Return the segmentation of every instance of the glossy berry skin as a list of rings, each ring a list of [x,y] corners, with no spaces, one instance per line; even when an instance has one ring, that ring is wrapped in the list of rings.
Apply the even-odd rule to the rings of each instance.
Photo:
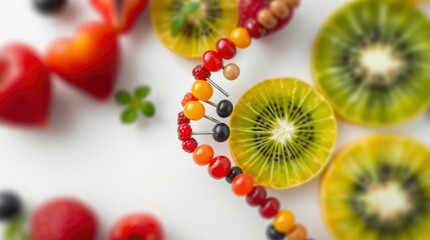
[[[273,225],[278,232],[287,233],[288,233],[294,228],[295,222],[295,217],[291,212],[286,210],[281,210],[283,211],[279,211],[275,216],[273,220]]]
[[[232,114],[233,110],[233,105],[230,101],[225,99],[225,100],[220,101],[217,106],[216,111],[217,115],[222,118],[226,118],[230,116]]]
[[[120,219],[112,228],[110,234],[110,240],[124,240],[139,239],[164,240],[164,232],[161,224],[159,220],[154,216],[150,214],[144,213],[134,213],[126,216]]]
[[[229,173],[226,177],[226,181],[231,184],[236,176],[243,173],[242,169],[240,167],[236,166],[235,166],[233,167],[232,167]]]
[[[214,72],[216,72],[222,69],[223,65],[223,59],[221,55],[217,52],[212,50],[208,50],[203,54],[202,59],[203,67],[209,71]]]
[[[228,126],[224,123],[217,123],[214,127],[212,133],[213,131],[213,139],[218,142],[222,142],[227,141],[230,135],[230,130]]]
[[[269,240],[283,240],[285,238],[285,234],[282,233],[277,231],[274,227],[273,225],[269,225],[266,231],[266,235]]]
[[[0,221],[8,220],[16,216],[20,213],[21,209],[21,202],[19,198],[15,193],[7,191],[3,191],[5,192],[0,192]]]
[[[244,24],[245,29],[247,30],[251,37],[257,39],[261,38],[265,36],[266,32],[265,28],[261,26],[261,25],[256,19],[250,18]]]
[[[275,216],[278,212],[280,207],[280,203],[279,202],[276,198],[270,197],[266,199],[266,201],[260,208],[259,210],[260,214],[263,218],[269,219]]]
[[[91,210],[82,203],[76,200],[67,198],[61,198],[59,199],[52,200],[42,205],[33,213],[31,221],[31,240],[45,240],[49,239],[62,240],[95,240],[97,229],[97,221],[95,216]]]
[[[197,101],[199,100],[195,97],[194,97],[192,93],[189,92],[185,94],[182,101],[181,100],[181,105],[184,106],[189,102],[192,101]]]
[[[234,193],[239,196],[244,196],[250,193],[250,191],[252,191],[254,184],[254,182],[251,176],[247,174],[243,173],[238,175],[233,179],[232,186],[232,188]]]
[[[218,156],[214,158],[213,158],[209,164],[208,169],[209,174],[215,179],[221,179],[227,176],[231,168],[231,163],[229,159],[227,157],[223,156]]]
[[[178,126],[178,131],[177,129],[178,134],[178,137],[180,141],[185,141],[190,139],[192,135],[192,129],[190,125],[188,124],[182,124]]]
[[[184,105],[184,113],[187,118],[194,121],[197,121],[203,118],[205,114],[205,108],[202,103],[201,103],[197,101],[191,101]]]
[[[233,42],[226,38],[222,38],[218,40],[216,44],[216,48],[217,52],[221,55],[222,58],[228,60],[233,58],[236,56],[237,50],[235,45]]]
[[[246,29],[241,27],[234,28],[230,35],[229,38],[235,45],[235,46],[239,48],[244,49],[250,46],[252,41],[251,37]]]
[[[190,120],[185,116],[183,111],[182,111],[178,113],[177,122],[178,125],[183,124],[189,124],[190,122]]]
[[[182,142],[182,147],[185,152],[189,153],[193,153],[195,149],[196,149],[198,145],[197,141],[193,138],[191,138],[187,140]]]
[[[211,72],[207,70],[202,66],[204,65],[198,65],[193,69],[192,73],[195,79],[198,80],[205,80],[211,77]]]
[[[35,52],[28,46],[21,44],[10,44],[0,50],[0,119],[8,123],[16,125],[21,125],[35,127],[43,127],[48,122],[51,102],[51,78],[46,68]]]
[[[192,85],[191,91],[194,97],[195,97],[200,100],[205,101],[209,101],[213,94],[213,89],[211,85],[205,80],[196,80]]]
[[[61,11],[64,8],[67,3],[67,0],[33,0],[33,6],[39,11],[43,13],[49,13],[47,14],[54,13]]]
[[[195,163],[201,166],[204,166],[209,164],[212,160],[214,156],[214,151],[212,147],[208,145],[204,144],[199,146],[194,150],[193,155],[193,159]]]
[[[267,192],[265,188],[261,186],[255,186],[251,192],[247,195],[246,200],[247,202],[250,206],[259,207],[265,204],[267,195]]]

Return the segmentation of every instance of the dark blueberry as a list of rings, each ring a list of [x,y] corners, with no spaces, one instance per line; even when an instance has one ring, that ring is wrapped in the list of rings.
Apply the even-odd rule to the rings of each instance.
[[[15,194],[11,192],[6,191],[4,192],[0,192],[0,220],[8,220],[13,217],[19,214],[20,212],[21,207],[21,203],[19,197]]]
[[[217,115],[222,118],[226,118],[228,117],[232,114],[233,110],[233,104],[228,100],[223,100],[219,102],[216,109]]]
[[[228,126],[224,123],[219,123],[215,125],[213,129],[213,136],[214,140],[218,142],[222,142],[226,141],[229,137],[230,133],[230,130]]]
[[[270,240],[281,240],[285,238],[285,234],[279,232],[275,229],[273,225],[269,225],[269,226],[266,231],[267,238]]]
[[[234,178],[238,175],[243,173],[243,172],[240,167],[234,166],[236,167],[232,167],[229,173],[226,177],[226,181],[231,184]]]
[[[58,12],[64,8],[67,2],[67,0],[33,0],[33,4],[35,8],[39,11],[43,13],[54,13]]]

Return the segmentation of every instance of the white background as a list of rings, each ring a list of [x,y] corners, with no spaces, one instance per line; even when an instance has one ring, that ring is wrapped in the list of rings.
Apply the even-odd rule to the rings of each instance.
[[[176,115],[181,110],[180,101],[192,82],[191,69],[198,62],[181,58],[169,51],[158,41],[151,28],[148,8],[143,14],[133,32],[122,39],[123,59],[117,88],[132,89],[135,85],[143,83],[151,85],[153,89],[150,99],[156,103],[158,113],[154,119],[142,120],[132,126],[122,126],[117,118],[122,108],[111,101],[101,105],[55,78],[51,120],[49,126],[44,130],[21,129],[0,125],[0,189],[13,189],[22,195],[29,215],[42,202],[57,196],[73,196],[87,202],[98,215],[100,226],[98,239],[106,239],[111,225],[121,216],[130,212],[143,211],[155,213],[164,224],[168,240],[264,239],[264,233],[269,221],[260,219],[257,209],[247,206],[244,199],[235,196],[224,180],[217,181],[208,176],[206,168],[196,166],[189,155],[182,151],[176,135]],[[313,39],[320,25],[332,11],[347,1],[343,0],[305,0],[290,26],[274,36],[256,42],[246,51],[241,51],[235,61],[242,68],[242,74],[236,82],[227,82],[218,77],[220,84],[231,93],[234,103],[246,89],[263,79],[282,76],[293,76],[311,82],[309,59]],[[49,17],[41,15],[33,10],[29,0],[3,0],[0,9],[0,46],[16,40],[31,44],[42,54],[51,42],[61,36],[71,36],[74,28],[83,22],[100,19],[87,0],[72,0],[63,13]],[[311,236],[319,240],[331,239],[322,220],[318,200],[318,178],[309,183],[293,190],[270,192],[281,199],[283,207],[290,209],[296,214],[298,221],[307,225]],[[370,129],[339,122],[339,133],[337,149],[360,137],[379,132],[399,132],[418,138],[430,145],[430,113],[426,112],[412,122],[392,128],[380,129]],[[192,126],[197,130],[210,130],[212,124],[206,120]],[[228,154],[227,143],[215,145],[217,154]],[[202,142],[213,142],[208,138],[198,138]],[[216,95],[213,99],[221,99],[222,95]]]

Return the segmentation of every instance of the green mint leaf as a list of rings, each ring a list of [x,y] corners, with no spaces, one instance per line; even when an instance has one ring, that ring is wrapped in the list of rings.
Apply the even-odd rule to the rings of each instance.
[[[172,37],[178,36],[177,35],[181,32],[182,32],[186,25],[186,17],[183,15],[177,15],[172,18],[170,26],[171,28],[171,33]]]
[[[121,122],[125,124],[130,124],[136,121],[138,115],[137,114],[137,110],[129,107],[122,112],[121,117]]]
[[[144,99],[145,98],[149,95],[151,90],[150,87],[146,86],[139,86],[135,89],[134,94],[134,96],[140,99]]]
[[[17,216],[8,222],[4,233],[4,240],[28,240],[29,238],[23,227],[24,223],[24,218],[21,216]]]
[[[140,106],[140,109],[143,115],[147,117],[152,117],[154,116],[156,111],[155,106],[152,102],[146,101],[144,102],[142,102]]]
[[[128,92],[124,90],[121,90],[116,93],[115,98],[116,102],[121,105],[125,105],[130,103],[132,99],[132,97],[129,92]]]
[[[192,1],[193,2],[189,2],[185,4],[184,4],[181,10],[181,13],[185,15],[191,15],[195,13],[200,8],[200,4],[201,3]]]

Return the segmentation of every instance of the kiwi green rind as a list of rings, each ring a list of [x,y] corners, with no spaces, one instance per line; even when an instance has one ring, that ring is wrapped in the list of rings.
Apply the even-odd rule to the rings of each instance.
[[[362,125],[371,126],[388,126],[405,122],[417,116],[427,109],[430,103],[430,96],[427,92],[426,86],[430,86],[430,70],[425,63],[430,63],[430,31],[425,31],[430,28],[430,22],[423,12],[413,6],[394,0],[383,0],[379,1],[367,0],[356,0],[342,7],[329,17],[319,32],[313,46],[312,57],[312,71],[313,79],[317,87],[333,106],[338,116],[348,121]],[[331,43],[323,43],[321,39],[333,39],[332,35],[328,35],[327,29],[334,29],[335,23],[338,29],[352,29],[347,20],[341,21],[339,20],[346,17],[345,12],[349,12],[349,17],[362,24],[363,28],[371,28],[366,33],[372,34],[372,22],[372,18],[362,18],[358,20],[359,13],[363,16],[366,11],[373,11],[373,15],[377,15],[378,9],[384,7],[404,14],[408,14],[412,16],[400,18],[394,14],[387,22],[408,26],[410,19],[415,19],[414,23],[418,22],[420,31],[411,38],[405,41],[412,47],[416,47],[418,42],[426,50],[421,53],[412,51],[423,63],[415,61],[413,67],[408,67],[405,76],[408,72],[419,72],[413,74],[414,82],[405,77],[401,78],[405,82],[402,86],[391,89],[390,93],[386,94],[375,91],[363,90],[366,85],[353,86],[351,78],[342,76],[340,72],[334,85],[334,74],[329,73],[328,66],[332,65],[345,74],[352,74],[340,65],[333,65],[335,60],[339,58],[342,53],[340,48],[336,51],[329,49]],[[338,37],[349,43],[347,47],[356,46],[354,40],[356,33],[351,33],[355,30],[344,30],[343,35]],[[392,33],[386,32],[387,37]],[[371,102],[366,104],[365,99]],[[320,53],[326,51],[324,56]],[[409,48],[406,53],[411,53]],[[339,34],[341,30],[335,30]],[[370,91],[371,97],[367,97]],[[351,100],[355,93],[355,99]],[[326,50],[321,50],[324,46]],[[400,19],[404,19],[403,23]]]
[[[413,138],[398,134],[385,134],[361,138],[350,144],[334,154],[330,164],[321,175],[319,192],[321,208],[324,221],[332,235],[336,239],[361,240],[388,240],[397,239],[413,240],[430,239],[430,183],[427,178],[430,174],[430,148],[423,143]],[[375,189],[373,184],[389,184],[393,182],[399,184],[403,192],[407,192],[412,210],[408,209],[407,213],[412,215],[404,214],[388,220],[382,220],[376,216],[363,211],[363,206],[358,199],[364,199],[362,194]],[[385,194],[384,202],[395,201],[393,198],[387,199]],[[367,210],[376,214],[373,209]],[[361,178],[368,175],[369,178]]]
[[[303,184],[313,179],[324,169],[332,152],[336,139],[337,125],[333,110],[323,96],[308,84],[300,80],[292,78],[279,78],[262,81],[247,91],[236,104],[230,120],[231,134],[229,140],[230,151],[236,164],[253,177],[256,184],[271,188],[280,189],[292,188]],[[273,139],[275,132],[273,128],[286,125],[276,125],[281,119],[283,123],[292,123],[294,130],[291,138],[280,141]]]

